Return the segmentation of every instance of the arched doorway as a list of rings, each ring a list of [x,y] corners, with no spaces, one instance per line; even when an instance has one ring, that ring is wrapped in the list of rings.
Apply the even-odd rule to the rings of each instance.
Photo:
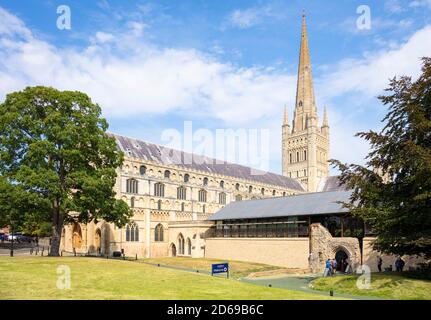
[[[82,233],[80,225],[77,223],[75,223],[73,229],[72,243],[73,249],[80,249],[82,246]]]
[[[98,228],[95,233],[94,244],[95,250],[97,254],[100,254],[101,252],[101,230]]]
[[[170,250],[170,256],[175,257],[177,253],[176,251],[176,247],[174,243],[171,243]]]
[[[345,272],[348,264],[347,261],[349,260],[349,256],[345,250],[340,248],[336,251],[335,258],[337,262],[337,266],[336,270],[341,272]]]

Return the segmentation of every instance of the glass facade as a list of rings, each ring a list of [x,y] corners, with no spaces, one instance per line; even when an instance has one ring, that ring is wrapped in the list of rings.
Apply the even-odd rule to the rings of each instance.
[[[294,238],[309,237],[309,224],[316,223],[320,223],[327,228],[333,237],[363,237],[367,235],[371,235],[370,229],[365,226],[362,220],[351,216],[329,215],[321,215],[317,216],[295,216],[275,218],[255,219],[245,219],[217,221],[215,228],[215,237],[237,238],[241,237],[248,238]]]
[[[295,237],[308,237],[309,233],[309,226],[308,221],[294,217],[285,217],[287,218],[263,219],[255,219],[233,220],[218,221],[216,225],[215,232],[215,237],[235,237],[260,238]]]

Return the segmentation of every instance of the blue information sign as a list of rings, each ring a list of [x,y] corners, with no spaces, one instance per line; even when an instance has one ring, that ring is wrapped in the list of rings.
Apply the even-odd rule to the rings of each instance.
[[[228,278],[229,276],[229,264],[227,263],[222,263],[218,264],[212,264],[212,275],[214,274],[223,273],[227,273]]]

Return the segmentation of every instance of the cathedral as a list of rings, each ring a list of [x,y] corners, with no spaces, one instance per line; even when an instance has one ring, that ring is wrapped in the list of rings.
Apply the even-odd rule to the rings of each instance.
[[[328,159],[329,153],[329,126],[326,107],[320,124],[314,93],[312,71],[305,16],[303,16],[300,47],[296,99],[292,122],[289,122],[288,111],[286,106],[282,123],[282,175],[269,172],[257,175],[248,167],[175,150],[167,150],[163,146],[110,133],[116,140],[118,148],[126,155],[122,167],[118,168],[115,189],[117,197],[128,203],[134,214],[129,224],[123,228],[101,221],[84,224],[77,223],[65,226],[62,233],[61,248],[63,252],[85,255],[111,256],[121,254],[129,257],[146,258],[176,256],[200,257],[258,262],[289,268],[319,271],[327,257],[348,257],[353,265],[375,259],[377,253],[371,249],[372,231],[357,219],[350,217],[338,201],[347,201],[350,193],[340,186],[337,177],[329,177]]]
[[[296,100],[292,125],[290,125],[288,115],[288,109],[286,106],[282,130],[282,157],[283,175],[290,178],[293,178],[301,183],[308,192],[316,192],[320,181],[328,177],[329,133],[329,126],[326,108],[325,108],[322,125],[320,125],[316,104],[313,83],[311,60],[310,55],[305,17],[303,15],[301,40],[297,84]]]

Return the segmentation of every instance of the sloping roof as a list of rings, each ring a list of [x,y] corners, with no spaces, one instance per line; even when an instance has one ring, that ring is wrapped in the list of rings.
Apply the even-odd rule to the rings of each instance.
[[[330,176],[321,180],[318,187],[317,191],[320,192],[340,191],[346,191],[347,189],[345,185],[341,184],[340,179],[339,181],[339,176]]]
[[[346,208],[343,208],[339,201],[344,202],[348,202],[350,197],[351,191],[335,191],[331,192],[320,192],[284,197],[272,198],[257,200],[240,201],[232,202],[211,216],[208,220],[221,220],[244,219],[266,218],[292,216],[328,214],[349,212]]]
[[[108,134],[116,139],[118,148],[127,155],[145,160],[152,161],[168,165],[175,165],[187,169],[191,169],[220,175],[229,176],[235,178],[255,181],[259,183],[267,184],[300,191],[305,191],[301,184],[297,181],[291,178],[269,172],[265,172],[250,168],[242,165],[229,163],[225,161],[217,160],[207,157],[173,149],[155,144],[110,133]]]

